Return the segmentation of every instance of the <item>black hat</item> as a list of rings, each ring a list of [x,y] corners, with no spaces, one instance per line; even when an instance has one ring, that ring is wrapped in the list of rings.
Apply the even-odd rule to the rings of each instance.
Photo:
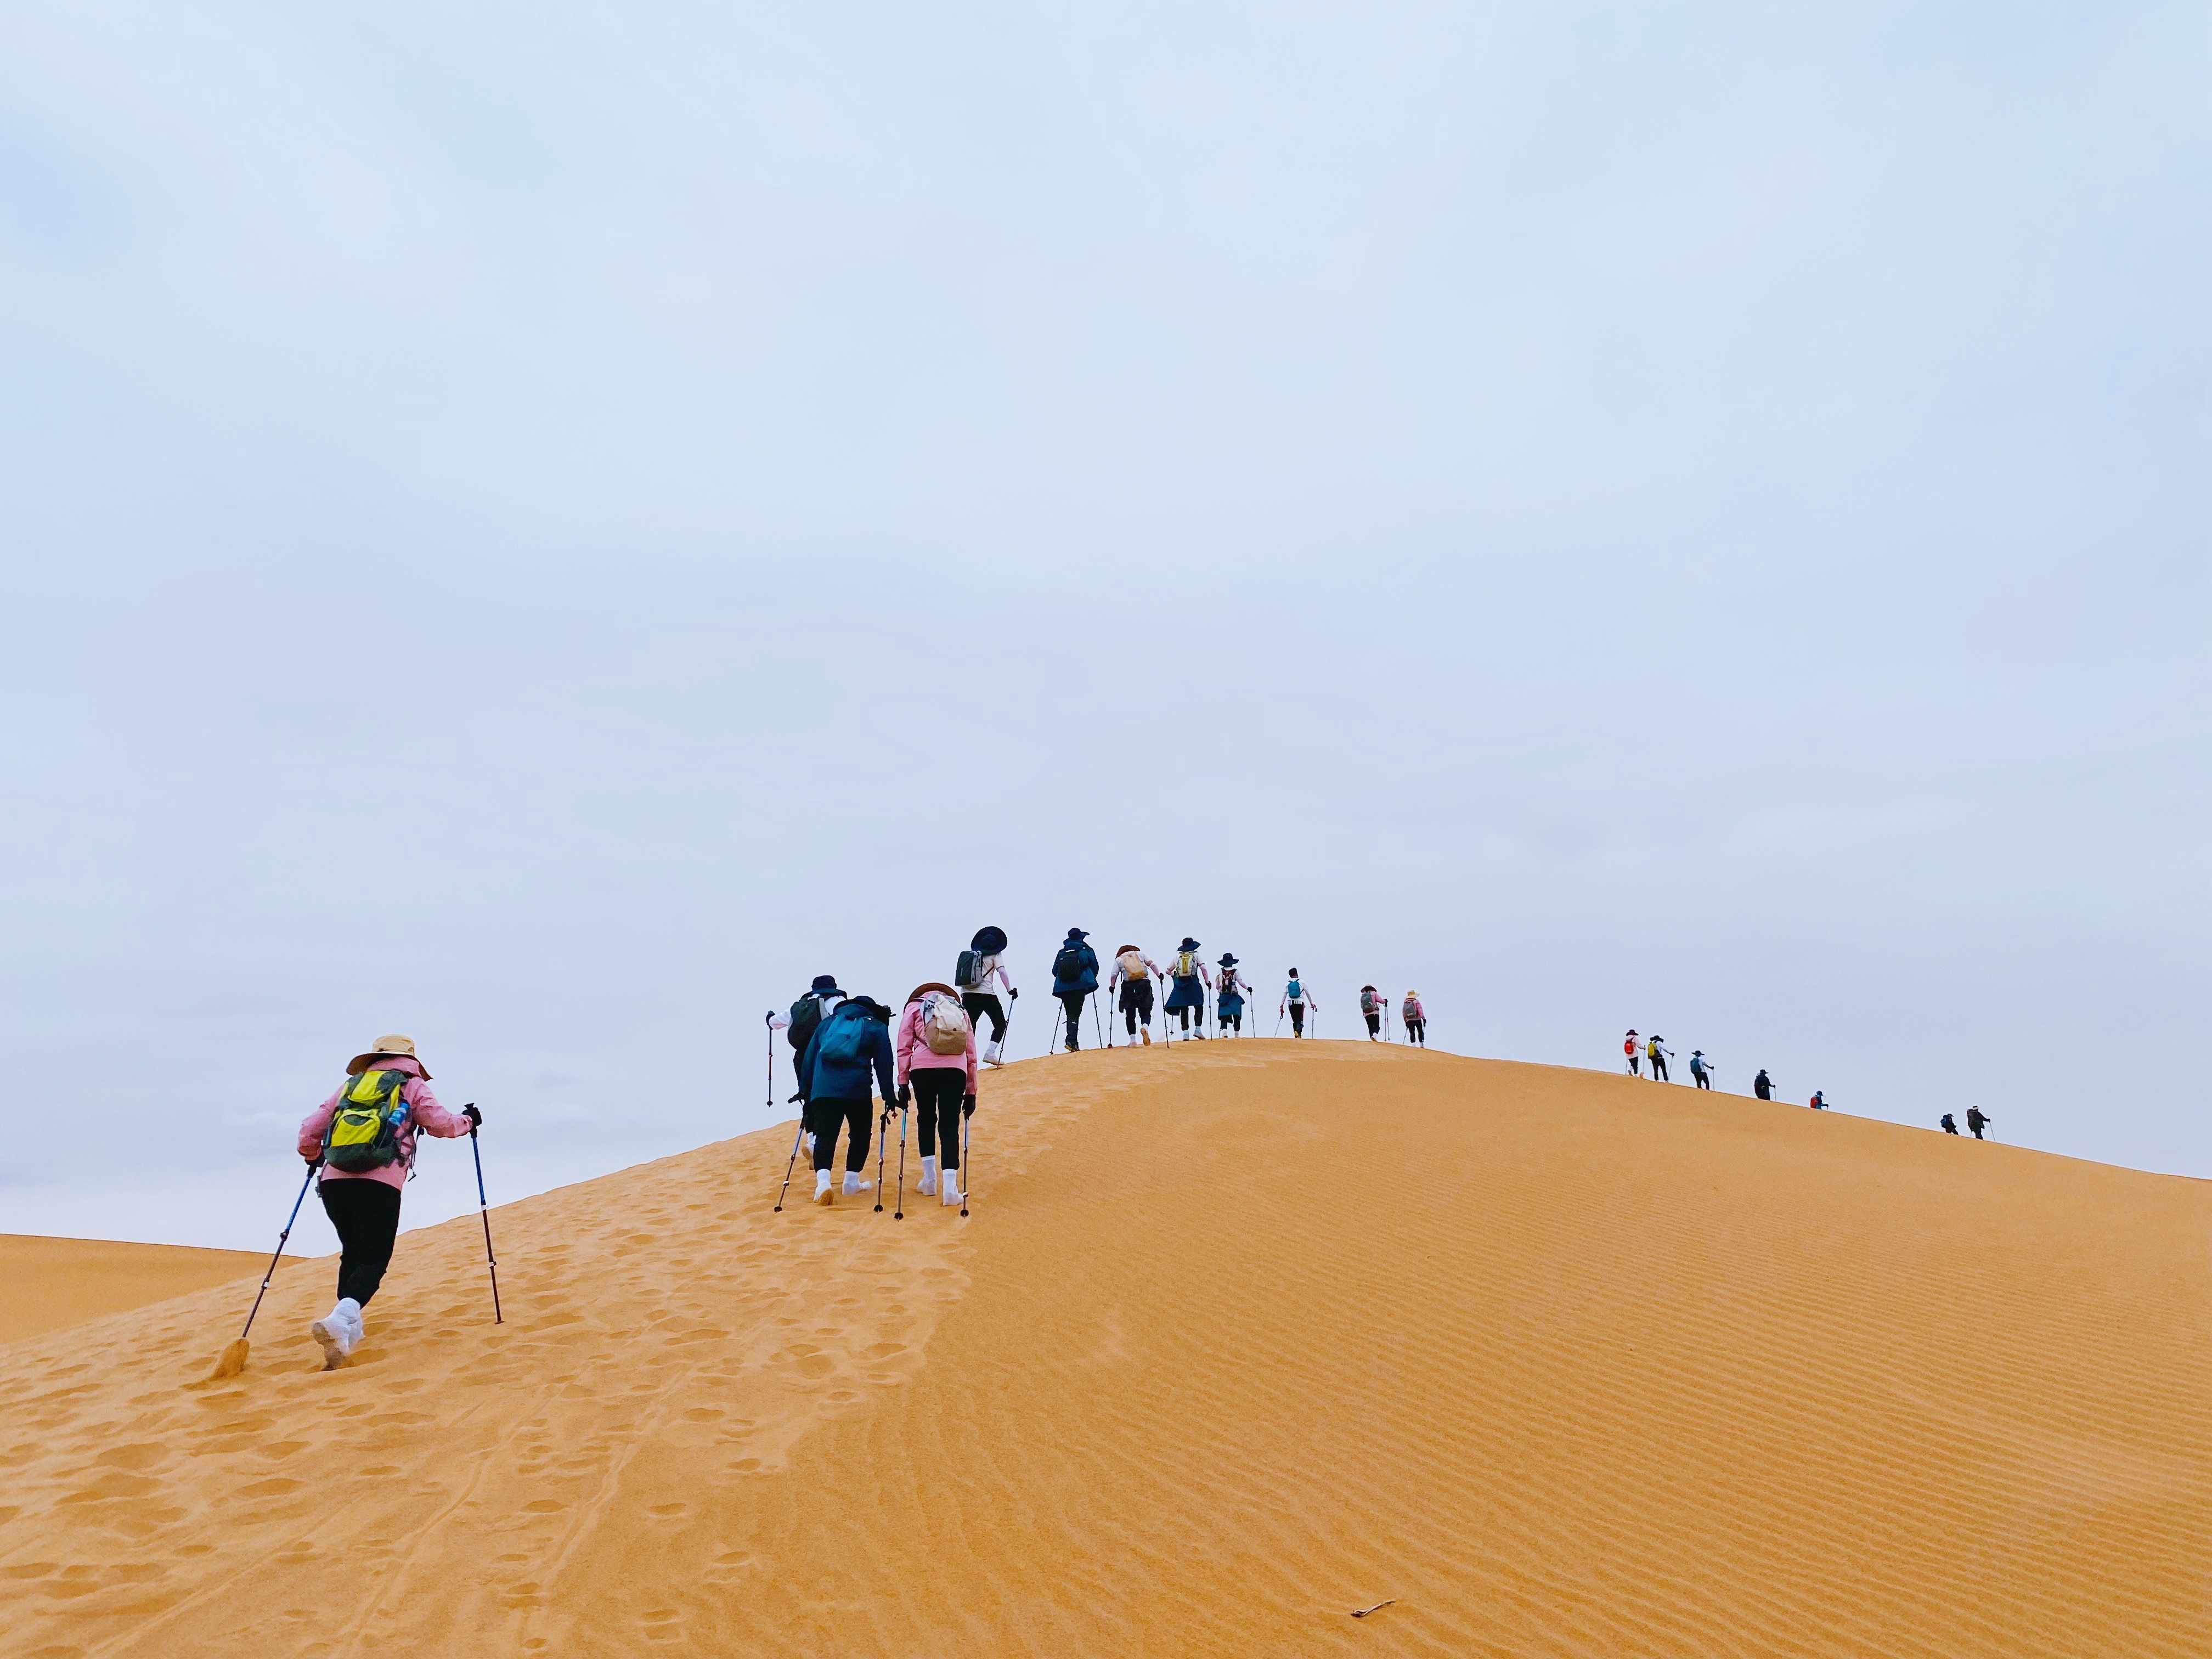
[[[1185,936],[1178,948],[1182,951],[1188,951],[1200,948],[1200,942],[1188,936]]]
[[[1087,931],[1077,927],[1071,927],[1067,932],[1067,938],[1073,939],[1087,939]]]
[[[1290,976],[1293,978],[1298,977],[1298,970],[1293,966],[1289,971]]]
[[[1225,952],[1218,959],[1218,965],[1224,967],[1232,967],[1237,965],[1238,960],[1232,953]]]
[[[810,990],[818,993],[838,989],[836,976],[830,975],[820,975],[814,978]]]
[[[971,949],[988,955],[1002,952],[1007,946],[1007,936],[1002,929],[994,927],[987,927],[979,930],[971,940]]]

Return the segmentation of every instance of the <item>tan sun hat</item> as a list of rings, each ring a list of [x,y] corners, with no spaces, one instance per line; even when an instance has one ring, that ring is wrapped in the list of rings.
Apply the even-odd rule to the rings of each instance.
[[[416,1059],[421,1076],[425,1081],[430,1080],[430,1074],[419,1060],[411,1037],[398,1034],[388,1034],[377,1038],[370,1049],[355,1057],[346,1067],[348,1075],[356,1075],[368,1068],[374,1060],[383,1057],[403,1056]]]

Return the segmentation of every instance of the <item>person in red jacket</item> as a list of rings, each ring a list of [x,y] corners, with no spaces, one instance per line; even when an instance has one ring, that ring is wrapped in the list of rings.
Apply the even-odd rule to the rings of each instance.
[[[464,1137],[483,1122],[473,1104],[457,1115],[442,1108],[428,1087],[430,1079],[407,1036],[384,1035],[347,1065],[348,1080],[301,1121],[295,1146],[302,1158],[323,1166],[317,1193],[342,1244],[335,1303],[331,1312],[310,1324],[310,1334],[324,1350],[325,1370],[337,1367],[364,1340],[363,1310],[377,1291],[393,1252],[404,1185],[413,1167],[418,1131],[440,1138]]]

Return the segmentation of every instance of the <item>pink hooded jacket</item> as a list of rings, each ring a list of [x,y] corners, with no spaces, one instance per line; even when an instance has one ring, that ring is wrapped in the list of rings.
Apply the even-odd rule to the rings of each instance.
[[[411,1108],[398,1133],[398,1157],[391,1165],[356,1174],[323,1167],[320,1181],[373,1180],[403,1189],[413,1162],[417,1127],[437,1138],[456,1138],[468,1134],[471,1125],[466,1117],[445,1110],[422,1077],[419,1062],[407,1055],[380,1056],[377,1069],[403,1071],[410,1075],[399,1096]],[[296,1149],[304,1159],[320,1156],[322,1137],[335,1114],[346,1085],[343,1084],[301,1122]]]
[[[945,1068],[965,1066],[967,1094],[976,1092],[977,1058],[973,1029],[969,1031],[964,1055],[937,1054],[931,1049],[921,1030],[922,1003],[918,1000],[907,1005],[901,1018],[895,1042],[896,1083],[905,1085],[912,1070]]]

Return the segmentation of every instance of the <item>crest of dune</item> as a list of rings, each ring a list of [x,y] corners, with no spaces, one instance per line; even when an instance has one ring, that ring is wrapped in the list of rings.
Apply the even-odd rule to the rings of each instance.
[[[0,1346],[0,1650],[26,1659],[128,1656],[1138,1655],[2200,1656],[2212,1650],[2212,1190],[2201,1184],[1639,1079],[1353,1043],[1252,1042],[1054,1056],[988,1076],[975,1125],[970,1218],[908,1193],[903,1221],[861,1200],[770,1210],[793,1131],[764,1131],[506,1206],[495,1213],[507,1324],[493,1328],[475,1217],[406,1235],[354,1360],[326,1375],[304,1327],[330,1300],[327,1262],[278,1275],[242,1376],[202,1381],[243,1310],[235,1281]]]

